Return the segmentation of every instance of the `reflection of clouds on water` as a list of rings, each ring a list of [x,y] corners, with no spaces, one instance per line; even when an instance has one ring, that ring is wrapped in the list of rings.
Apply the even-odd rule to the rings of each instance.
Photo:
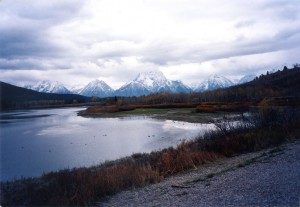
[[[164,121],[164,123],[162,127],[163,129],[168,131],[169,130],[176,128],[186,130],[198,130],[200,125],[200,124],[189,123],[180,121],[165,120],[167,121]]]
[[[208,131],[215,130],[216,126],[212,123],[208,124],[190,123],[181,121],[166,120],[162,122],[161,121],[162,125],[161,124],[162,131],[160,132],[160,136],[155,138],[156,139],[150,139],[144,146],[144,148],[157,150],[165,148],[172,146],[175,147],[181,142],[185,140],[190,140],[202,135]]]
[[[118,158],[140,152],[149,152],[174,146],[186,139],[192,139],[203,133],[203,130],[208,130],[213,128],[213,124],[206,124],[190,123],[178,121],[155,119],[148,116],[133,116],[117,118],[88,118],[77,116],[78,108],[66,108],[62,109],[33,110],[24,112],[20,111],[13,115],[22,114],[32,118],[26,119],[12,119],[10,124],[1,124],[1,141],[5,148],[1,149],[3,171],[1,179],[6,180],[14,177],[27,176],[37,176],[44,172],[61,169],[68,167],[72,168],[75,167],[88,166],[108,160],[118,159]],[[52,114],[51,116],[37,117],[46,114]]]
[[[190,123],[186,122],[178,121],[166,120],[163,125],[162,128],[163,130],[168,131],[173,129],[188,130],[201,130],[199,131],[208,130],[213,130],[215,129],[215,125],[211,123],[209,124]]]
[[[27,130],[29,131],[24,131],[23,134],[28,134],[32,133],[32,130]]]
[[[86,130],[85,128],[80,125],[79,125],[73,124],[75,125],[70,125],[69,127],[61,126],[54,126],[46,128],[41,130],[36,133],[37,136],[46,136],[44,135],[52,136],[74,134],[74,129],[84,131],[82,130]]]

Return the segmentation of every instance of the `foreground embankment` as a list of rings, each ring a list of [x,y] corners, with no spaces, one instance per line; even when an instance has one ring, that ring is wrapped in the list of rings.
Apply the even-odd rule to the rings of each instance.
[[[65,205],[63,206],[93,205],[100,200],[123,190],[146,186],[151,183],[157,183],[169,177],[187,170],[196,169],[209,163],[215,162],[225,158],[269,148],[279,146],[284,143],[299,139],[299,130],[300,122],[297,109],[291,108],[266,108],[246,117],[243,116],[241,121],[235,123],[223,121],[215,124],[219,129],[206,134],[194,140],[182,143],[175,148],[170,148],[148,154],[137,154],[121,159],[90,168],[80,168],[49,173],[37,179],[26,179],[5,183],[1,183],[1,205],[6,206],[18,206],[22,205],[33,206],[46,205],[50,206]],[[216,175],[211,173],[204,178],[211,178]],[[201,181],[202,177],[197,180]]]
[[[215,162],[201,166],[196,169],[170,177],[159,183],[142,188],[123,192],[111,197],[99,204],[99,206],[185,206],[189,207],[198,206],[276,206],[299,206],[300,202],[300,141],[298,141],[262,151],[240,155],[225,159],[221,159]]]

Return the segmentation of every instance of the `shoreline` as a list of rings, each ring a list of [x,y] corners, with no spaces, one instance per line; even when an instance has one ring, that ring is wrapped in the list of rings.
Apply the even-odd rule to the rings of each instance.
[[[0,112],[3,113],[5,113],[15,111],[30,110],[47,109],[62,108],[83,107],[87,107],[97,105],[93,103],[85,103],[83,104],[70,104],[60,105],[44,106],[27,107],[21,108],[14,108],[6,109],[2,110],[0,107]]]
[[[98,206],[154,206],[158,205],[163,206],[298,206],[300,195],[300,171],[298,173],[300,156],[300,141],[296,140],[277,147],[270,148],[255,152],[248,153],[228,158],[219,159],[214,162],[206,164],[195,169],[183,172],[177,174],[166,178],[159,183],[121,192],[115,195],[108,197],[97,203]],[[258,180],[251,180],[254,178]]]
[[[133,110],[127,111],[120,111],[111,113],[103,112],[99,112],[87,113],[85,109],[78,112],[79,116],[90,118],[120,118],[134,116],[147,116],[152,118],[166,120],[183,121],[193,123],[200,123],[198,124],[207,123],[212,123],[218,119],[222,119],[224,116],[233,118],[242,114],[243,113],[249,113],[247,112],[227,112],[223,111],[209,112],[195,112],[195,108],[188,108],[185,107],[181,108],[162,108],[158,109],[152,108],[138,108]]]
[[[139,153],[111,162],[107,162],[102,165],[91,168],[81,168],[69,169],[57,172],[48,173],[37,179],[25,179],[3,184],[1,183],[2,203],[8,205],[23,205],[27,204],[34,205],[91,205],[102,199],[122,191],[130,189],[136,189],[151,184],[160,182],[163,180],[183,172],[202,167],[208,164],[225,157],[230,158],[252,152],[257,152],[264,149],[273,148],[292,141],[299,138],[299,121],[297,115],[294,110],[278,110],[272,108],[261,111],[254,116],[247,122],[243,122],[236,126],[229,123],[231,122],[217,123],[218,130],[210,132],[199,137],[194,140],[183,142],[175,148],[170,148],[159,151],[148,153]],[[204,179],[216,177],[223,173],[213,172],[201,178],[194,179],[195,183]],[[241,168],[258,159],[258,158],[239,164]],[[171,188],[190,188],[190,186],[176,185]],[[228,169],[223,172],[231,172]],[[272,150],[272,154],[277,150]]]

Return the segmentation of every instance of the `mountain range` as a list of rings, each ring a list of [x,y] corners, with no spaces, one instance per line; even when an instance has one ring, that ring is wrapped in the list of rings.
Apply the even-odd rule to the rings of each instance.
[[[108,85],[103,81],[101,80],[94,80],[86,85],[83,89],[78,92],[81,96],[82,95],[90,97],[92,96],[103,97],[109,97],[114,95],[114,90]]]
[[[43,81],[39,81],[37,84],[31,85],[25,85],[24,88],[34,90],[40,92],[50,93],[65,94],[72,94],[72,92],[66,88],[63,84],[56,81],[55,81],[41,80]]]
[[[41,92],[51,93],[66,94],[77,94],[86,96],[90,97],[95,96],[102,98],[104,97],[119,96],[129,97],[130,96],[140,96],[155,93],[169,92],[172,93],[181,93],[200,92],[212,90],[229,87],[237,84],[241,84],[252,80],[256,77],[253,75],[249,75],[245,76],[238,81],[234,82],[230,80],[223,76],[217,75],[212,75],[202,82],[191,87],[187,86],[179,80],[169,80],[165,77],[163,73],[158,71],[153,71],[149,72],[143,73],[138,74],[136,78],[116,90],[112,89],[108,84],[101,80],[96,80],[92,81],[82,88],[74,87],[68,89],[62,84],[56,81],[53,82],[45,80],[41,81],[34,85],[27,85],[23,87],[30,89]]]
[[[196,92],[200,92],[214,90],[220,88],[224,88],[229,87],[235,84],[233,82],[225,77],[218,75],[215,74],[208,77],[209,78],[205,80],[195,87],[192,89]]]
[[[162,72],[155,72],[151,71],[151,72],[144,73],[140,73],[134,80],[124,85],[119,89],[115,91],[115,95],[120,96],[136,96],[147,95],[153,93],[171,92],[172,93],[186,93],[191,92],[191,89],[180,81],[174,81],[166,79]]]
[[[83,96],[76,94],[60,94],[40,92],[34,90],[30,90],[23,87],[20,87],[13,85],[0,81],[0,110],[5,109],[14,108],[12,109],[21,108],[25,108],[49,106],[55,106],[69,104],[77,104],[90,102],[91,98]]]
[[[252,74],[250,75],[246,75],[239,80],[238,83],[239,84],[241,84],[249,82],[255,79],[256,77],[256,76]]]

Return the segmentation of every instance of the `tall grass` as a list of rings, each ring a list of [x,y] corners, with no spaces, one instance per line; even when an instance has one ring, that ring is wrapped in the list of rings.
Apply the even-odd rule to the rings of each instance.
[[[175,148],[170,148],[148,154],[144,153],[138,153],[128,157],[114,161],[105,163],[99,166],[88,168],[80,168],[56,172],[48,173],[37,179],[25,179],[1,184],[1,205],[5,206],[28,205],[28,206],[53,205],[76,206],[89,205],[94,202],[125,189],[129,189],[139,187],[153,183],[158,182],[165,177],[187,170],[196,168],[204,163],[211,162],[221,157],[234,155],[259,150],[268,147],[278,145],[292,138],[299,127],[299,117],[297,113],[291,109],[266,108],[247,116],[243,116],[238,124],[231,124],[234,122],[226,121],[216,123],[218,130],[209,132],[204,135],[193,140],[183,142]]]

